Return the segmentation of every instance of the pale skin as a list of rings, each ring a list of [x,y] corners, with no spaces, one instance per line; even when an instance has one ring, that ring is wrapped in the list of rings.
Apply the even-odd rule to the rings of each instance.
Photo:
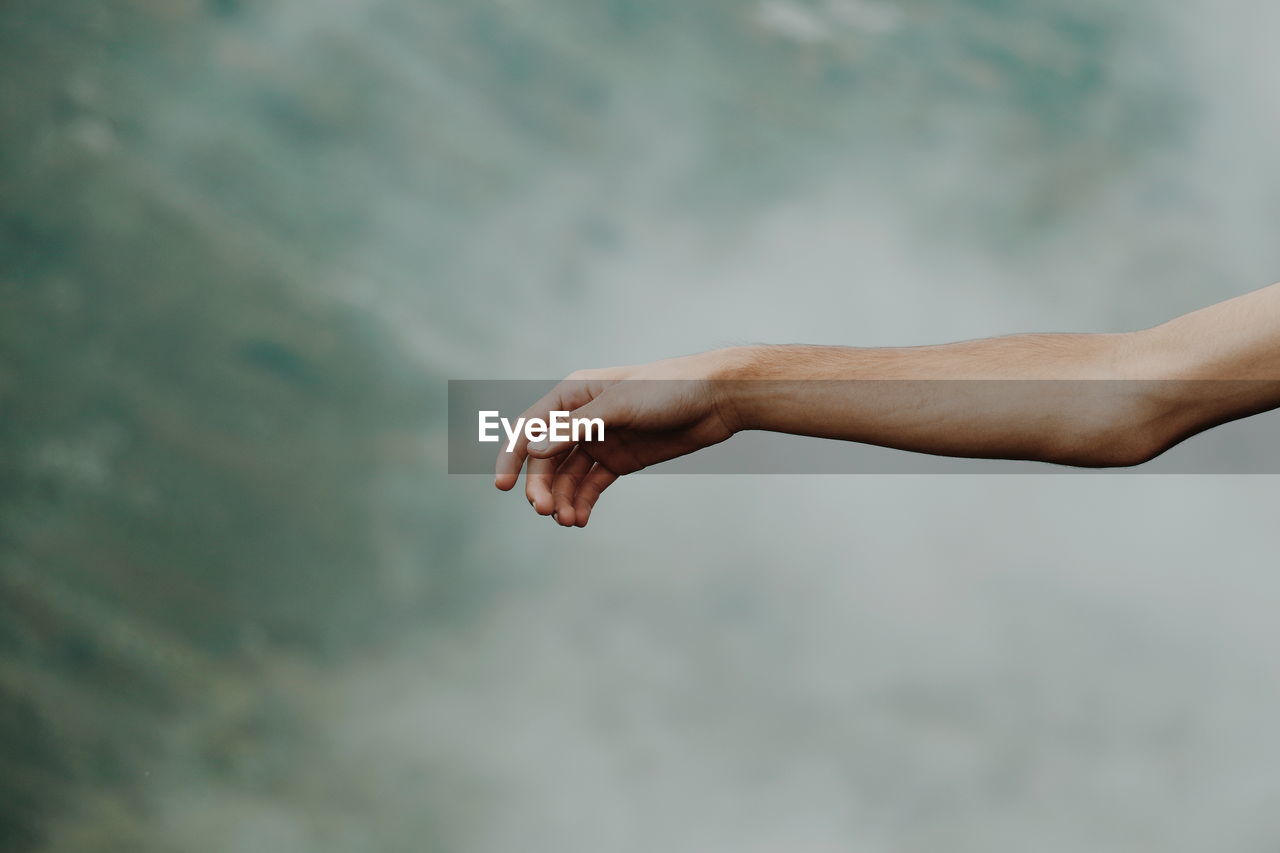
[[[729,348],[634,366],[577,371],[527,410],[524,416],[545,418],[552,409],[605,420],[605,441],[588,443],[517,441],[512,451],[498,453],[494,485],[510,491],[526,468],[525,495],[535,510],[566,527],[585,527],[601,494],[621,476],[717,444],[744,430],[765,430],[852,441],[946,456],[1029,460],[1089,467],[1132,466],[1148,461],[1188,437],[1222,423],[1280,407],[1280,283],[1178,317],[1148,330],[1102,334],[1029,334],[919,347],[871,348],[812,346],[754,346]],[[853,381],[846,380],[1032,380],[1027,382]]]

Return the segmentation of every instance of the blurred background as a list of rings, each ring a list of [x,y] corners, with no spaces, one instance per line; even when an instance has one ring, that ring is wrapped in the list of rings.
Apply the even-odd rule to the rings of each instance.
[[[0,6],[0,849],[18,851],[443,851],[451,853],[650,851],[1272,851],[1280,847],[1275,482],[1271,477],[640,477],[612,488],[586,530],[562,531],[480,477],[445,476],[445,379],[539,378],[750,341],[909,345],[1020,331],[1106,331],[1140,327],[1280,279],[1280,123],[1275,4],[1074,0],[8,0]]]

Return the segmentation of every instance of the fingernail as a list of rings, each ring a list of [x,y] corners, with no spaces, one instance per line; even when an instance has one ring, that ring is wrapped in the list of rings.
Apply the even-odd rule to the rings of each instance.
[[[541,452],[549,447],[549,442],[545,440],[540,440],[529,443],[528,447],[530,451]]]
[[[558,521],[558,510],[553,510],[552,515],[553,519],[557,521]]]

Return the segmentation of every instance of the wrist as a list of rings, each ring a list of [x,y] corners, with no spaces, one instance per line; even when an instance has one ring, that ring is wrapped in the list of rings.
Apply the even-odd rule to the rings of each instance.
[[[715,350],[704,354],[706,362],[704,375],[707,381],[714,407],[727,428],[734,433],[744,430],[758,428],[753,413],[751,389],[754,384],[750,380],[759,376],[758,369],[766,347],[736,346]]]
[[[705,378],[712,381],[726,381],[752,378],[760,359],[760,353],[766,347],[748,346],[733,346],[710,351],[702,355],[707,359],[704,371]]]

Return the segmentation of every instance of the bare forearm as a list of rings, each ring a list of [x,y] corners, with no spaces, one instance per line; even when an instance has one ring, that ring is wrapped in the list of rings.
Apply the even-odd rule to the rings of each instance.
[[[725,409],[740,429],[761,429],[850,440],[943,455],[1040,460],[1090,466],[1127,465],[1143,462],[1185,437],[1219,423],[1280,406],[1280,285],[1186,315],[1152,330],[1121,334],[1073,335],[1022,335],[926,347],[864,349],[843,347],[752,347],[721,351],[718,375]]]
[[[763,347],[732,351],[725,356],[724,382],[716,383],[738,428],[767,430],[855,441],[939,455],[1040,460],[1085,465],[1131,464],[1142,452],[1118,426],[1122,420],[1133,428],[1142,417],[1121,392],[1119,369],[1134,341],[1124,335],[1034,335],[992,339],[928,347],[866,349],[842,347]]]

